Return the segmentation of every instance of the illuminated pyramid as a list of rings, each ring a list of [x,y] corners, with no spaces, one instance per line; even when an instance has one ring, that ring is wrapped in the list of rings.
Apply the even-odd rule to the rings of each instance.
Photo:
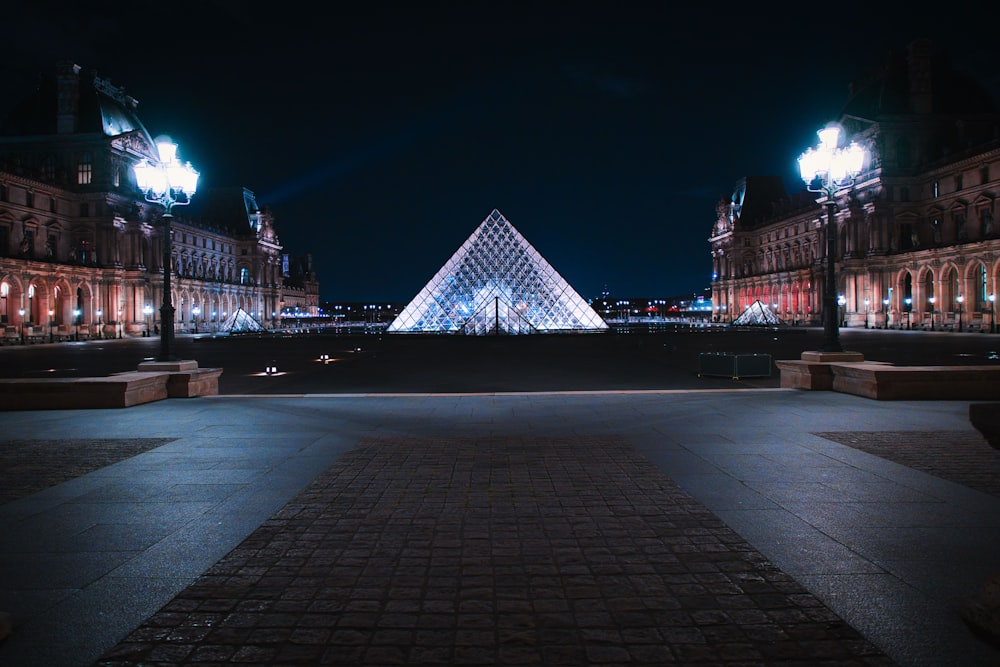
[[[499,212],[494,210],[387,328],[388,333],[450,333],[472,335],[596,332],[608,330],[607,324]]]

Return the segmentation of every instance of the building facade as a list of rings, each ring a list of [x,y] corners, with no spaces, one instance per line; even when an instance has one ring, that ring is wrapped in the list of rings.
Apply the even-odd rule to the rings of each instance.
[[[867,79],[855,83],[838,121],[848,138],[866,148],[871,158],[852,186],[834,194],[837,231],[836,270],[839,318],[842,326],[979,331],[996,331],[996,299],[1000,269],[1000,226],[995,222],[1000,188],[1000,113],[985,88],[952,69],[943,54],[935,53],[930,43],[920,39],[889,59],[885,66]],[[710,239],[713,265],[712,299],[717,321],[731,322],[756,301],[771,309],[786,324],[821,325],[825,279],[827,200],[807,190],[788,196],[776,176],[741,178],[730,198],[719,203]]]
[[[83,74],[79,66],[65,61],[0,124],[0,323],[6,343],[83,337],[143,336],[158,329],[163,286],[162,206],[146,201],[136,185],[133,166],[144,158],[156,161],[155,142],[136,115],[137,101],[95,73]],[[290,257],[280,244],[271,212],[257,204],[254,194],[244,187],[197,192],[190,205],[174,209],[170,265],[176,331],[215,331],[239,308],[255,317],[266,327],[276,326],[283,308],[319,309],[319,286],[308,257]]]

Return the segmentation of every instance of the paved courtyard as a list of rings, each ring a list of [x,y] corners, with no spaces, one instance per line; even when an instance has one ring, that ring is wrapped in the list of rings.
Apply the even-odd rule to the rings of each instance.
[[[968,423],[968,401],[879,402],[836,393],[741,387],[638,390],[240,395],[162,401],[123,410],[0,412],[3,437],[0,561],[0,610],[13,614],[13,633],[0,647],[0,665],[330,664],[654,665],[671,664],[996,665],[1000,652],[962,623],[960,610],[1000,568],[1000,457]]]

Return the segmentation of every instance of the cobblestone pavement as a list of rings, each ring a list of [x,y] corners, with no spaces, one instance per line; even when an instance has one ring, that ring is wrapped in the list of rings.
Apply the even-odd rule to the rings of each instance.
[[[626,445],[607,438],[537,440],[369,440],[356,447],[228,555],[106,654],[100,665],[232,664],[269,665],[300,664],[554,664],[893,664],[859,634]],[[959,431],[820,432],[816,435],[1000,497],[1000,454],[975,433]],[[171,437],[140,439],[21,440],[0,442],[0,505],[171,441]]]
[[[632,448],[611,438],[535,438],[483,439],[370,438],[352,449],[246,540],[103,657],[99,665],[322,664],[347,665],[545,665],[784,664],[889,665],[893,663],[785,573],[781,572]]]

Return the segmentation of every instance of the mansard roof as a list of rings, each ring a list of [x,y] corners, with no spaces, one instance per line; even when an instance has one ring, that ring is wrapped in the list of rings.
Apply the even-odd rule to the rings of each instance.
[[[993,114],[997,112],[997,104],[988,90],[971,78],[953,68],[946,54],[935,50],[929,40],[919,39],[910,43],[905,50],[891,51],[886,62],[863,78],[850,84],[849,99],[844,108],[843,115],[874,120],[889,115],[938,114],[961,115]]]
[[[111,138],[131,132],[139,132],[151,147],[154,142],[137,114],[138,101],[126,94],[124,88],[116,86],[93,71],[82,73],[81,67],[69,62],[60,62],[54,73],[43,74],[35,90],[20,102],[0,123],[0,136],[15,137],[49,136],[63,134],[102,134]]]
[[[246,188],[235,186],[231,187],[216,187],[201,189],[192,197],[191,204],[178,211],[179,215],[186,219],[208,227],[222,230],[239,237],[254,236],[256,232],[256,220],[263,211],[256,201],[254,193]]]

